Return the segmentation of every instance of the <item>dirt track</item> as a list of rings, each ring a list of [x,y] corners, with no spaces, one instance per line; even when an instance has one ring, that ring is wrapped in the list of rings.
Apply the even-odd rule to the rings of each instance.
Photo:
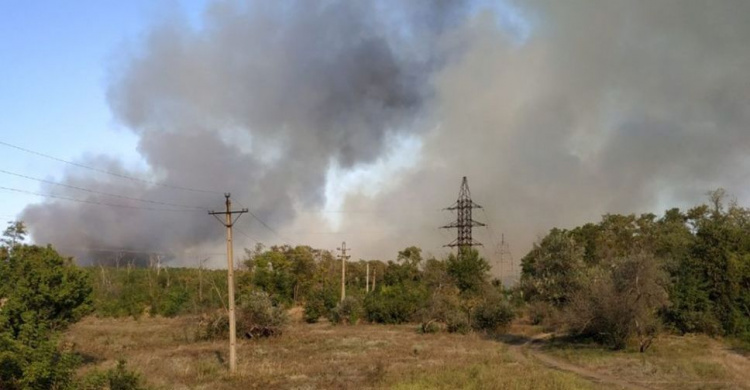
[[[750,371],[748,371],[748,359],[729,350],[715,346],[710,351],[711,355],[715,356],[714,360],[733,373],[738,380],[730,382],[718,382],[714,381],[677,383],[664,381],[643,381],[629,380],[567,362],[544,352],[541,348],[552,334],[546,333],[536,335],[532,337],[516,337],[503,340],[508,346],[509,351],[515,359],[521,362],[536,362],[553,369],[571,373],[597,384],[622,389],[659,389],[666,385],[692,385],[701,388],[708,386],[721,386],[718,388],[735,388],[746,389],[750,380]]]

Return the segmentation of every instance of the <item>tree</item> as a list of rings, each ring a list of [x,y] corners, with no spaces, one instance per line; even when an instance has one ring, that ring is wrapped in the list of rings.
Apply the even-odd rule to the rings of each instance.
[[[527,299],[546,302],[558,307],[564,306],[570,299],[573,294],[581,288],[582,282],[581,278],[585,268],[584,256],[585,248],[575,240],[575,236],[568,231],[553,228],[539,243],[534,244],[533,248],[522,260],[522,272],[521,279],[522,289]],[[599,260],[590,260],[592,264]],[[592,248],[593,253],[596,249]]]
[[[634,215],[605,215],[598,224],[589,224],[570,230],[552,229],[523,259],[522,288],[526,299],[533,302],[552,303],[558,310],[552,309],[552,313],[563,311],[576,314],[583,321],[570,327],[585,334],[592,329],[607,329],[608,340],[600,339],[615,346],[621,346],[624,339],[633,332],[647,334],[644,327],[654,319],[646,308],[658,307],[661,319],[674,329],[683,332],[700,332],[750,338],[750,210],[726,201],[726,192],[720,189],[709,193],[709,202],[691,209],[684,213],[675,208],[669,210],[660,218],[652,214]],[[616,273],[629,267],[646,265],[638,279],[644,284],[651,275],[660,275],[658,284],[668,293],[669,306],[658,300],[651,302],[630,302],[631,291],[614,285],[624,277]],[[637,327],[629,319],[639,317]],[[652,282],[649,288],[652,292],[658,290]],[[640,261],[645,257],[650,258],[649,262]]]
[[[649,347],[659,328],[659,320],[658,313],[668,305],[668,297],[664,286],[666,277],[661,269],[659,264],[653,255],[641,252],[620,258],[604,259],[605,265],[588,270],[588,280],[579,291],[574,294],[566,308],[566,324],[576,334],[591,337],[615,349],[624,348],[630,339],[637,338],[642,353]]]
[[[2,243],[6,246],[12,250],[16,245],[22,242],[25,238],[27,234],[27,229],[23,221],[9,221],[7,227],[3,233]]]
[[[13,252],[3,252],[0,259],[0,303],[0,388],[4,389],[71,388],[73,373],[78,361],[76,356],[70,352],[60,351],[57,347],[57,337],[59,333],[91,310],[91,300],[92,286],[87,274],[73,265],[72,260],[61,256],[52,248],[16,244]]]
[[[450,253],[446,263],[448,273],[454,280],[456,285],[460,290],[462,294],[475,294],[480,293],[485,285],[487,284],[490,267],[486,260],[480,256],[478,250],[471,248],[461,248],[459,257]]]

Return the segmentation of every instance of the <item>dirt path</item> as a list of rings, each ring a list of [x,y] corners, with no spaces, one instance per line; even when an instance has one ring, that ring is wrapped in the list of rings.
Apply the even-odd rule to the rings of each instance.
[[[736,384],[743,388],[748,388],[750,383],[750,359],[737,353],[732,351],[725,346],[722,346],[716,343],[711,348],[712,352],[711,355],[716,357],[714,360],[732,373],[736,379]]]
[[[509,348],[509,352],[514,358],[520,362],[527,362],[530,358],[550,368],[561,371],[570,372],[594,383],[613,386],[623,389],[647,390],[651,388],[635,383],[630,382],[565,362],[546,354],[539,350],[538,345],[541,341],[552,335],[550,334],[540,334],[528,339],[524,342],[520,343],[516,342],[506,342]]]

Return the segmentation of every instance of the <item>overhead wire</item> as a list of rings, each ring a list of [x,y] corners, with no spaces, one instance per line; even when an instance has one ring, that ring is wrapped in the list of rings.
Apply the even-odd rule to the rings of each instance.
[[[0,186],[0,190],[22,193],[36,196],[102,206],[156,211],[185,212],[202,211],[206,208],[189,205],[158,201],[104,192],[25,175],[0,169],[2,173],[53,185],[87,192],[99,195],[153,204],[184,208],[180,209],[146,207],[118,204],[86,199],[80,199],[53,194],[46,194],[9,187]],[[223,192],[198,188],[168,184],[136,177],[67,160],[6,142],[0,140],[0,145],[73,166],[104,174],[145,184],[179,190],[210,194],[223,194]],[[248,214],[266,229],[289,245],[289,240],[283,236],[255,213],[248,209]],[[377,214],[382,210],[318,210],[319,213],[360,214]],[[305,234],[341,234],[344,232],[308,232]],[[254,241],[259,242],[242,230],[237,228],[239,233]],[[239,205],[243,203],[237,201]]]
[[[271,227],[254,213],[240,201],[236,200],[239,205],[247,210],[248,214],[252,217],[268,230],[282,240],[286,244],[292,246],[289,241],[290,241],[280,234],[274,229]]]
[[[0,186],[0,190],[3,190],[43,197],[63,200],[77,202],[81,203],[92,204],[110,207],[114,207],[132,209],[137,209],[155,211],[184,212],[198,212],[202,210],[174,209],[161,208],[147,207],[143,207],[128,205],[109,203],[92,200],[74,198],[52,194],[46,194],[9,187]]]
[[[2,141],[0,141],[0,145],[4,146],[49,159],[77,167],[121,178],[146,184],[159,186],[179,190],[202,193],[219,194],[222,192],[217,191],[167,184],[155,181],[140,178],[90,166],[66,160],[47,154],[29,149]]]
[[[64,251],[76,251],[93,252],[112,253],[135,254],[164,255],[185,255],[185,257],[223,256],[225,256],[225,253],[203,253],[189,254],[182,252],[177,252],[169,250],[151,250],[145,249],[141,250],[122,248],[110,248],[88,247],[55,246],[57,247],[55,248]]]
[[[261,242],[251,236],[243,230],[238,227],[235,226],[234,229],[244,236],[252,241],[257,242],[255,243],[259,243]]]
[[[124,199],[137,201],[154,204],[195,209],[200,210],[205,210],[205,208],[175,203],[158,201],[115,194],[93,190],[87,188],[71,185],[25,175],[0,169],[0,173],[1,173],[39,182],[62,187],[73,189],[90,193]]]

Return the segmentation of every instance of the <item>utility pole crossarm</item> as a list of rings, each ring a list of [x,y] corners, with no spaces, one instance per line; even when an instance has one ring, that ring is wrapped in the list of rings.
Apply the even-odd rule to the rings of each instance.
[[[221,223],[225,225],[225,227],[231,227],[234,225],[241,215],[242,214],[247,213],[250,211],[246,208],[244,208],[240,210],[230,211],[220,211],[222,212],[209,211],[208,214],[211,215],[215,216]],[[236,218],[233,219],[229,225],[226,225],[226,223],[217,217],[220,215],[226,215],[228,214],[232,215],[234,214],[238,214]]]

